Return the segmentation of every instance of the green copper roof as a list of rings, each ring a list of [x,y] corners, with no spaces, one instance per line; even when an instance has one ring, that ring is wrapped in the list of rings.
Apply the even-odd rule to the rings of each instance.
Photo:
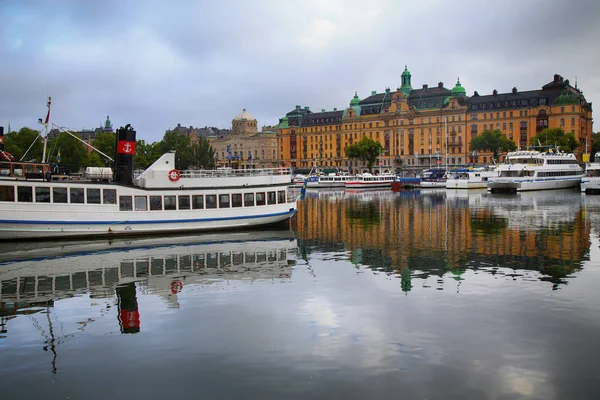
[[[358,96],[356,90],[354,96],[351,100],[350,102],[350,106],[357,106],[361,100]]]
[[[411,80],[411,75],[407,68],[405,64],[405,69],[401,75],[401,86],[399,89],[405,96],[409,96],[411,89],[412,91]]]
[[[280,128],[289,128],[288,118],[289,117],[285,116],[284,117],[280,119],[279,129]]]
[[[111,122],[108,115],[107,116],[105,123],[105,128],[107,128],[107,129],[112,127]]]
[[[579,104],[581,100],[579,95],[568,90],[564,90],[559,97],[555,100],[554,104],[557,105],[564,105]]]
[[[464,96],[466,95],[466,91],[464,87],[462,87],[462,86],[459,79],[457,79],[457,82],[455,86],[451,91],[451,95],[454,96]]]

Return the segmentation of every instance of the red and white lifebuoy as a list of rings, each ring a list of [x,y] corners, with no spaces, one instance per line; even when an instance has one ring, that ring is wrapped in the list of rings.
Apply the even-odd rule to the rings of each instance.
[[[180,293],[183,287],[183,283],[180,281],[173,281],[171,285],[171,293],[174,294]]]
[[[173,169],[169,171],[168,175],[170,180],[174,182],[178,181],[180,179],[181,175],[180,171],[176,169]]]

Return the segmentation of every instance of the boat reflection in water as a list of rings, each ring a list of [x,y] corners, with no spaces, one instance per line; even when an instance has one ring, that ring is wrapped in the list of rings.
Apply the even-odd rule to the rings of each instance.
[[[493,194],[484,190],[454,191],[444,189],[433,191],[376,191],[353,194],[345,192],[345,201],[336,203],[324,200],[328,196],[327,192],[320,192],[317,197],[309,197],[299,209],[298,224],[307,228],[299,234],[299,244],[307,254],[332,247],[332,243],[342,244],[345,251],[350,251],[353,262],[401,277],[402,281],[416,277],[426,279],[428,275],[453,276],[463,275],[466,270],[480,271],[509,276],[524,276],[520,271],[537,271],[543,275],[533,278],[551,282],[553,290],[567,282],[566,278],[581,268],[583,261],[589,260],[590,234],[590,221],[582,210],[581,195],[571,190],[520,193],[516,195]]]
[[[22,308],[26,314],[32,312],[38,307],[52,307],[55,301],[89,293],[92,298],[117,298],[119,324],[122,333],[136,333],[140,331],[140,318],[137,300],[137,289],[159,295],[172,307],[179,307],[177,296],[185,286],[208,285],[229,280],[252,282],[259,280],[290,279],[294,265],[297,246],[294,233],[290,231],[251,231],[214,235],[207,235],[130,240],[67,242],[48,246],[32,243],[13,243],[5,248],[0,247],[0,310],[3,318],[19,314]]]

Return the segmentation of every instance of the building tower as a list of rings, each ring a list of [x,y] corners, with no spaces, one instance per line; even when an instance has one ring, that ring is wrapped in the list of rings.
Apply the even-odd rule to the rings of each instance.
[[[104,127],[103,128],[103,132],[107,132],[112,133],[113,131],[113,127],[108,115],[107,116]]]
[[[258,133],[257,124],[257,120],[249,113],[244,108],[243,111],[236,116],[232,121],[232,133],[235,135],[253,133]]]
[[[407,68],[405,64],[405,68],[401,76],[401,85],[400,90],[405,96],[409,96],[411,89],[412,91],[411,80],[411,75]]]

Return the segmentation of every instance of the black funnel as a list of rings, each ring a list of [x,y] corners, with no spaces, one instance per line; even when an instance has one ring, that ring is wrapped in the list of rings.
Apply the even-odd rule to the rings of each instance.
[[[114,181],[131,185],[133,182],[133,158],[135,153],[136,141],[136,131],[128,124],[124,127],[119,128],[116,132],[116,145]]]

